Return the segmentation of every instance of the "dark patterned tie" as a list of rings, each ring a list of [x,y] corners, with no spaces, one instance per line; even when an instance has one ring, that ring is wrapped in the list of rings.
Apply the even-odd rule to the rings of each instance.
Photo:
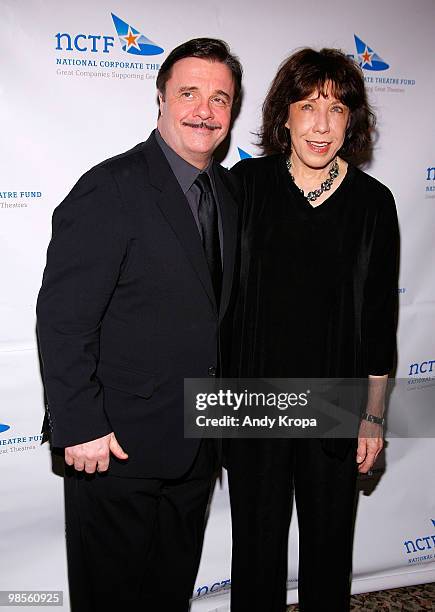
[[[204,172],[197,177],[195,183],[201,191],[198,210],[198,215],[202,238],[202,242],[206,258],[210,272],[218,308],[220,301],[222,278],[222,270],[218,223],[218,219],[217,206],[208,174]]]

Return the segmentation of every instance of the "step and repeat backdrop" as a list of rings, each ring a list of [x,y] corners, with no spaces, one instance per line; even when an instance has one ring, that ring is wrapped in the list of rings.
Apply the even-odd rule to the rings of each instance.
[[[51,230],[51,213],[83,172],[100,161],[144,141],[155,126],[157,115],[155,80],[160,65],[171,49],[191,37],[206,36],[224,38],[240,58],[245,70],[243,106],[234,126],[224,164],[230,167],[242,157],[259,155],[254,136],[260,124],[261,103],[280,62],[299,46],[337,47],[356,58],[363,69],[369,95],[378,117],[378,130],[373,159],[366,170],[390,187],[396,199],[402,236],[397,376],[408,386],[399,403],[412,422],[413,409],[435,382],[435,157],[433,117],[435,40],[433,33],[435,10],[434,0],[381,0],[362,3],[332,0],[324,5],[315,1],[259,0],[184,2],[130,0],[126,1],[0,0],[0,108],[1,136],[0,159],[0,266],[1,270],[0,333],[0,590],[58,590],[64,592],[63,610],[69,610],[64,541],[62,479],[47,444],[41,444],[43,397],[35,332],[35,306]],[[390,438],[373,478],[361,478],[355,535],[353,593],[435,580],[435,514],[434,439],[419,432],[420,437]],[[217,483],[210,511],[203,556],[193,596],[193,611],[224,611],[229,609],[231,538],[226,475]],[[297,601],[297,518],[295,514],[290,531],[288,601]],[[326,566],[334,552],[313,547],[312,556],[321,555]],[[389,408],[395,410],[394,393]]]

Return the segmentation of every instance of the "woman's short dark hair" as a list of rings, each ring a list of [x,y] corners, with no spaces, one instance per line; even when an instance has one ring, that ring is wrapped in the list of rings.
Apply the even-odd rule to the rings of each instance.
[[[339,152],[340,157],[348,158],[360,155],[370,148],[372,128],[375,124],[375,116],[368,103],[362,71],[356,62],[339,50],[328,48],[317,51],[311,48],[304,48],[294,53],[282,63],[274,80],[271,85],[263,105],[263,123],[260,135],[260,145],[265,154],[281,153],[290,154],[291,144],[289,130],[284,126],[288,119],[289,104],[308,98],[315,90],[324,96],[329,85],[332,95],[350,109],[350,117],[343,145]]]
[[[156,83],[158,91],[164,96],[166,83],[170,77],[173,65],[178,61],[185,58],[194,57],[211,61],[221,62],[229,68],[232,74],[234,85],[234,100],[236,103],[241,93],[242,73],[242,67],[238,58],[230,52],[229,46],[223,41],[219,39],[207,38],[198,38],[187,41],[172,50],[161,66],[158,73]]]

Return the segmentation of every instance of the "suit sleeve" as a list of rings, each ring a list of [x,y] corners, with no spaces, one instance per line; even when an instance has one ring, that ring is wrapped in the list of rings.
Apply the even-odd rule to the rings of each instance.
[[[99,167],[84,175],[66,198],[53,212],[52,236],[48,249],[46,266],[37,303],[37,331],[41,354],[52,445],[58,447],[69,446],[95,439],[113,431],[104,413],[103,394],[95,375],[99,354],[100,325],[115,289],[127,248],[125,212],[116,184],[107,169]]]
[[[396,331],[398,294],[399,227],[394,199],[390,191],[384,188],[379,201],[373,232],[372,245],[364,296],[364,312],[366,335],[366,347],[368,374],[375,375],[385,375],[393,368],[396,346]]]

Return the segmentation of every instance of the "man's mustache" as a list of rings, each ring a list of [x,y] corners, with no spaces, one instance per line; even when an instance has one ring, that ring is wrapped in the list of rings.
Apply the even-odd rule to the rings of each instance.
[[[191,127],[196,128],[205,128],[211,131],[212,131],[216,129],[221,129],[222,126],[219,124],[214,124],[205,122],[193,123],[184,121],[183,123],[182,121],[182,125]]]

